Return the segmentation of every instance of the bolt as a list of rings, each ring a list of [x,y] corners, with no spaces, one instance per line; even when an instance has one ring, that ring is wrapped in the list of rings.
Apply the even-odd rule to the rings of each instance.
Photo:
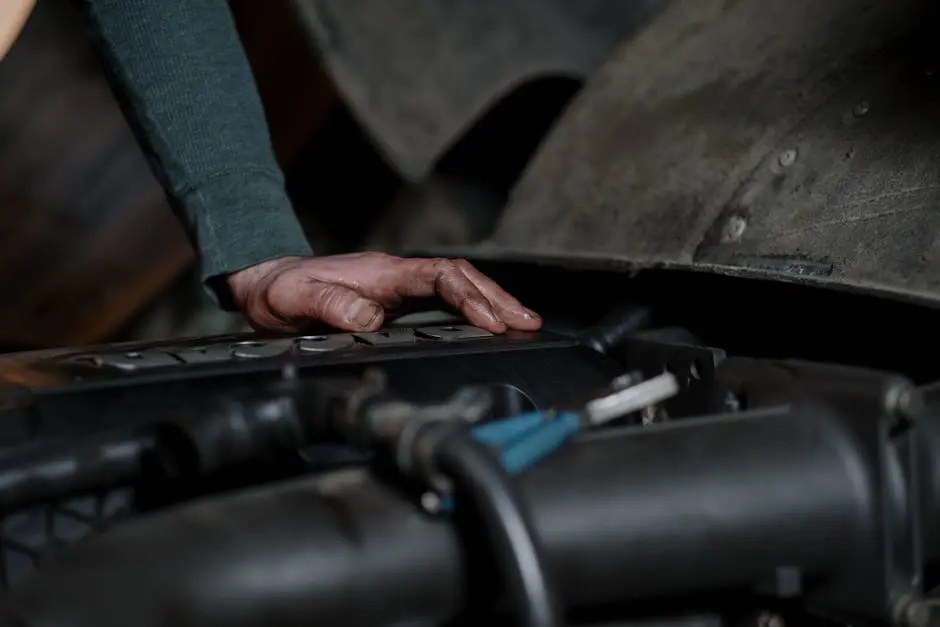
[[[747,220],[742,216],[732,216],[728,221],[723,232],[722,241],[727,242],[732,242],[739,241],[742,237],[747,227]]]
[[[885,391],[884,404],[887,413],[901,421],[913,418],[918,414],[918,402],[920,398],[915,390],[908,384],[903,382],[891,386]]]
[[[856,105],[853,109],[853,115],[856,117],[863,117],[869,113],[871,107],[869,101],[862,101]]]
[[[425,511],[431,514],[436,514],[440,512],[442,505],[440,497],[436,494],[432,492],[425,492],[420,499],[420,504]]]
[[[788,167],[792,165],[796,162],[797,158],[797,151],[794,149],[789,149],[782,152],[779,157],[778,160],[779,165],[783,167]]]

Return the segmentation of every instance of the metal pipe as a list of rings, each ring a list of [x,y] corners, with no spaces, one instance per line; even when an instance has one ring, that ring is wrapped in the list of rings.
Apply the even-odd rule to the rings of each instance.
[[[0,513],[6,514],[35,505],[78,494],[129,485],[140,476],[145,454],[154,447],[155,438],[143,429],[108,433],[78,441],[65,441],[51,448],[46,445],[13,452],[0,459]]]
[[[36,505],[86,493],[132,485],[140,480],[146,465],[159,465],[163,471],[178,475],[202,475],[264,455],[275,455],[300,448],[309,440],[315,440],[308,433],[315,431],[318,426],[301,424],[290,396],[275,393],[248,401],[223,401],[182,414],[172,421],[149,423],[86,437],[78,441],[63,441],[54,446],[42,444],[0,456],[0,513],[7,514]]]
[[[631,436],[601,435],[535,470],[526,479],[523,495],[530,500],[535,521],[563,595],[580,605],[648,598],[750,585],[765,579],[781,565],[793,566],[808,574],[834,574],[870,543],[870,495],[857,477],[862,463],[843,432],[825,413],[773,413],[763,417],[741,416],[653,426]]]

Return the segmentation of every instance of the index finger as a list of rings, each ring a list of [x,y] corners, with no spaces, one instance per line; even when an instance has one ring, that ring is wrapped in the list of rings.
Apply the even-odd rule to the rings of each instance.
[[[410,259],[405,261],[404,269],[409,277],[400,283],[398,292],[401,296],[412,297],[428,297],[437,294],[447,303],[461,312],[472,323],[493,333],[504,333],[507,329],[507,324],[495,311],[490,302],[472,281],[465,275],[454,261],[445,259]]]

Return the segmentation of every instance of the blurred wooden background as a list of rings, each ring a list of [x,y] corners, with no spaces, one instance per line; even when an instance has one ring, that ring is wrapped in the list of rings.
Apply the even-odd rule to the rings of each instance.
[[[110,339],[192,267],[193,254],[131,134],[83,38],[80,25],[68,0],[40,0],[17,43],[0,66],[0,341],[0,349],[20,349],[93,343]],[[232,0],[231,4],[265,104],[276,152],[282,165],[292,161],[319,129],[337,100],[329,81],[317,64],[285,0]]]

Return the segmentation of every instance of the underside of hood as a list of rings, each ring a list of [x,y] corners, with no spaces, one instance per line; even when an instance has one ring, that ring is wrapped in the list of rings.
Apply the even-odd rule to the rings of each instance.
[[[385,0],[293,0],[341,94],[388,161],[409,181],[422,180],[444,153],[500,99],[528,81],[548,76],[585,79],[603,63],[620,41],[630,37],[634,31],[667,4],[667,0],[538,0],[398,0],[392,3]]]
[[[680,0],[616,53],[587,86],[558,123],[521,180],[492,239],[469,253],[475,257],[509,257],[578,263],[618,263],[630,268],[667,267],[769,277],[780,280],[816,283],[940,303],[940,79],[936,53],[937,11],[929,0],[773,0]]]

